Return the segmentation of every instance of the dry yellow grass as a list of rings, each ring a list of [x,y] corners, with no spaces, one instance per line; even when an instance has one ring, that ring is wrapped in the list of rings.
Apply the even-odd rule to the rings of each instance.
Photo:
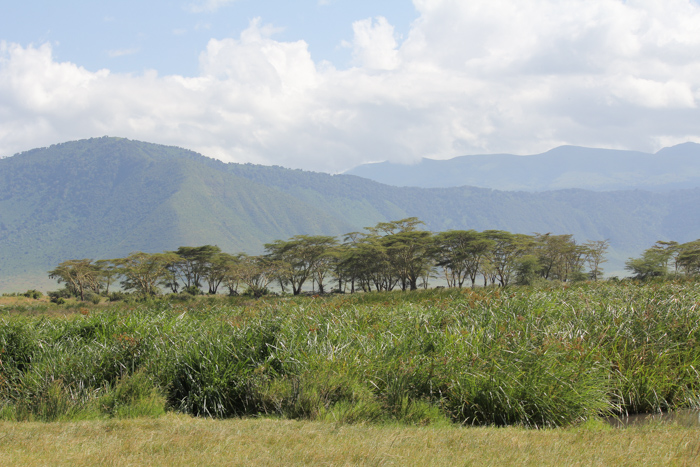
[[[700,461],[700,430],[670,426],[618,429],[584,429],[528,430],[513,428],[398,427],[394,426],[356,425],[264,419],[238,419],[217,421],[170,414],[156,419],[115,420],[60,423],[28,423],[0,422],[0,465],[302,465],[306,464],[319,465],[697,465]]]
[[[0,306],[11,307],[20,305],[24,305],[42,303],[47,303],[49,302],[48,298],[43,298],[37,300],[20,296],[0,296]]]

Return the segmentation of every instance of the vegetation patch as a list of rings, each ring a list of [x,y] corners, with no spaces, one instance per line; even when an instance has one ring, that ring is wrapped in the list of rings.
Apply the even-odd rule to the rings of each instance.
[[[426,290],[309,297],[297,296],[260,298],[193,296],[191,300],[152,299],[141,302],[88,303],[76,308],[56,305],[45,313],[14,312],[6,306],[0,329],[0,415],[7,420],[54,420],[154,416],[170,410],[203,417],[271,416],[294,419],[329,420],[346,423],[389,422],[416,425],[514,425],[530,427],[568,426],[602,416],[700,407],[700,381],[696,369],[700,367],[700,290],[692,279],[662,282],[584,282],[575,284]]]

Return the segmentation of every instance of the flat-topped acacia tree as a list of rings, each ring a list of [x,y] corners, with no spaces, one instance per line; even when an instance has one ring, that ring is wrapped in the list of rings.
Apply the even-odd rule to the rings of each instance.
[[[60,283],[65,283],[72,292],[80,296],[81,301],[85,299],[85,291],[88,290],[99,292],[100,286],[100,268],[90,259],[81,259],[79,260],[69,260],[61,263],[54,269],[48,272],[49,278],[55,279]]]
[[[132,290],[143,295],[157,295],[160,291],[158,284],[171,273],[167,267],[178,260],[178,256],[171,252],[150,254],[142,252],[135,252],[124,258],[119,260],[118,264],[121,275],[123,279],[121,285],[124,290]]]
[[[309,278],[314,276],[319,268],[325,265],[330,249],[338,244],[335,237],[327,236],[319,236],[297,235],[286,241],[278,240],[272,243],[265,244],[266,256],[272,260],[284,263],[288,266],[285,271],[281,273],[280,278],[291,285],[293,294],[297,295],[301,293],[302,287]],[[323,293],[323,280],[316,279]]]

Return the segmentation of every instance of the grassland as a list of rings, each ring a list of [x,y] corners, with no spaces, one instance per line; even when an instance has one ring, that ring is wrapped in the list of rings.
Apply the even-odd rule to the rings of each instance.
[[[562,429],[529,430],[517,428],[469,427],[420,427],[400,425],[353,424],[267,419],[238,419],[216,420],[169,414],[159,418],[48,423],[0,422],[0,464],[7,465],[350,465],[698,465],[700,450],[697,429],[657,426],[623,429],[605,428],[599,425]]]
[[[89,305],[75,303],[59,306],[34,300],[0,302],[0,419],[0,454],[13,462],[45,452],[57,459],[76,459],[77,464],[99,462],[99,445],[122,450],[119,458],[101,460],[113,463],[187,463],[197,452],[212,459],[265,462],[403,464],[408,454],[416,465],[421,459],[492,464],[502,458],[512,463],[540,463],[545,452],[557,452],[573,463],[632,463],[639,450],[662,463],[693,463],[698,457],[697,430],[668,427],[616,430],[589,429],[608,415],[700,407],[700,308],[700,289],[695,281],[655,283],[590,283],[523,288],[426,291],[320,297],[274,297],[255,300],[222,297],[172,298],[141,302]],[[44,449],[28,451],[31,442]]]

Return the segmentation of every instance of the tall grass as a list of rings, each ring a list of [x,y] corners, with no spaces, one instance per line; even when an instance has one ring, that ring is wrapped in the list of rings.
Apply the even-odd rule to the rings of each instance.
[[[700,315],[700,295],[694,282],[657,284],[584,284],[568,287],[420,291],[411,293],[377,293],[329,297],[252,300],[207,299],[190,302],[157,301],[141,304],[121,304],[64,319],[5,314],[0,325],[0,413],[4,418],[47,420],[67,418],[156,415],[167,409],[196,415],[216,417],[271,415],[301,419],[327,419],[347,422],[392,421],[414,424],[455,423],[488,425],[563,426],[599,415],[655,411],[700,406]]]

